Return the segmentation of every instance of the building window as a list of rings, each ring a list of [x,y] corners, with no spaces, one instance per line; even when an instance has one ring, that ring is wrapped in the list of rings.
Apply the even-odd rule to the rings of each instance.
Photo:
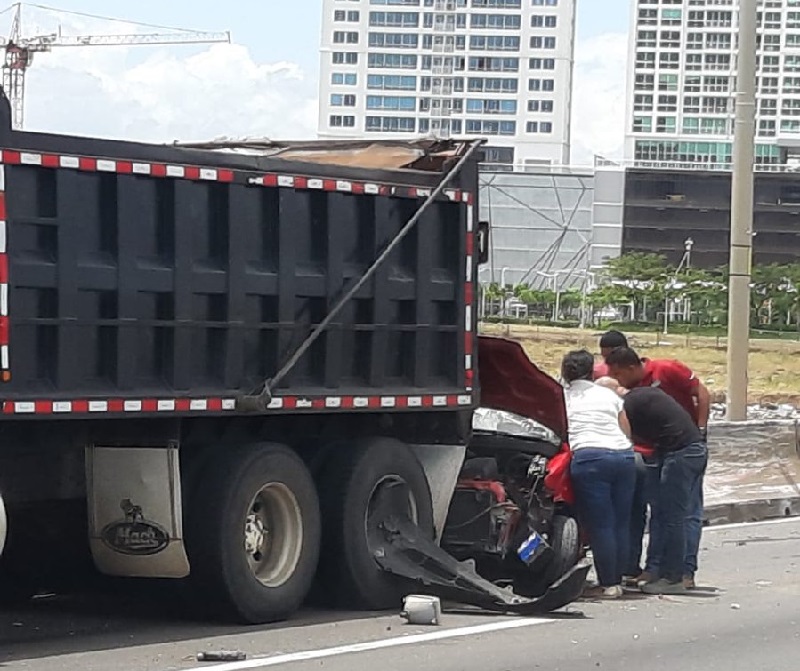
[[[470,92],[487,92],[510,93],[516,93],[518,90],[518,83],[517,79],[501,78],[489,78],[469,77],[467,83],[467,90]]]
[[[373,68],[413,69],[417,69],[418,59],[417,55],[403,54],[368,53],[368,67]]]
[[[700,76],[686,76],[684,80],[684,91],[689,93],[694,92],[700,92],[702,79]]]
[[[555,59],[547,58],[543,59],[539,58],[530,58],[529,61],[529,68],[533,70],[555,70]]]
[[[541,122],[540,125],[539,130],[540,128],[540,133],[552,133],[553,126],[552,122]]]
[[[682,132],[685,134],[699,134],[700,130],[700,119],[695,117],[685,117],[683,120]]]
[[[552,122],[546,122],[530,121],[526,123],[526,133],[544,133],[548,134],[552,132],[553,127]]]
[[[339,64],[354,65],[358,63],[358,52],[332,52],[332,64]]]
[[[533,6],[558,6],[558,0],[532,0]]]
[[[654,88],[654,75],[650,74],[636,74],[634,82],[634,89],[638,91],[652,91]]]
[[[660,116],[656,118],[656,133],[676,133],[676,117],[672,116]]]
[[[397,90],[416,90],[416,76],[394,75],[381,75],[369,74],[367,80],[367,89]]]
[[[349,23],[359,22],[360,18],[360,12],[351,10],[350,11],[340,10],[335,10],[334,15],[334,21],[337,22],[351,22]]]
[[[632,131],[635,132],[648,133],[652,132],[652,117],[646,116],[635,116],[633,120]]]
[[[466,112],[472,114],[505,114],[512,115],[517,113],[517,101],[513,100],[479,99],[468,99],[466,102]]]
[[[465,123],[465,131],[467,134],[488,135],[516,135],[516,122],[512,121],[499,121],[472,119],[467,119]]]
[[[663,69],[679,69],[680,65],[680,53],[665,53],[663,52],[659,54],[659,66]]]
[[[415,28],[419,26],[419,12],[388,12],[378,11],[369,13],[369,25],[373,27],[388,27]]]
[[[679,77],[675,74],[660,74],[659,77],[659,91],[678,91],[678,81]]]
[[[658,102],[657,111],[662,112],[677,112],[677,96],[673,95],[658,95]]]
[[[532,112],[551,113],[554,111],[554,101],[550,100],[529,100],[527,107],[528,112]]]
[[[776,134],[776,124],[775,120],[760,120],[758,126],[758,135],[764,137],[774,137]]]
[[[640,94],[634,96],[634,111],[653,111],[653,100],[654,100],[652,95],[646,95]]]
[[[521,16],[517,14],[508,15],[504,14],[471,14],[470,19],[470,28],[491,29],[520,30],[521,26]]]
[[[330,99],[330,105],[336,107],[354,107],[356,103],[356,96],[352,94],[331,94]]]
[[[520,38],[517,36],[476,36],[470,36],[470,49],[474,51],[520,51]]]
[[[343,127],[350,128],[355,126],[355,117],[347,115],[331,115],[329,118],[329,127]]]
[[[333,36],[333,42],[336,44],[358,44],[359,40],[359,33],[354,31],[334,31]]]
[[[557,16],[553,15],[531,15],[531,27],[538,28],[557,28]]]
[[[500,8],[501,9],[521,9],[521,0],[472,0],[472,7]]]
[[[701,107],[701,98],[697,96],[684,97],[683,110],[684,113],[695,114],[699,114]]]
[[[413,117],[395,117],[367,116],[365,120],[365,130],[368,132],[398,132],[413,133],[416,129],[416,119]]]
[[[368,95],[366,105],[368,110],[389,110],[414,111],[416,107],[416,98],[411,96],[378,96]]]
[[[370,32],[368,36],[368,42],[370,47],[384,48],[413,49],[418,48],[419,35],[409,33],[382,33]]]
[[[555,80],[551,79],[528,79],[528,91],[548,91],[550,92],[555,90]]]
[[[637,52],[636,56],[635,67],[638,69],[655,69],[655,58],[656,54],[653,52]]]
[[[331,76],[331,85],[340,85],[353,86],[357,85],[357,74],[353,73],[342,73],[334,72]]]

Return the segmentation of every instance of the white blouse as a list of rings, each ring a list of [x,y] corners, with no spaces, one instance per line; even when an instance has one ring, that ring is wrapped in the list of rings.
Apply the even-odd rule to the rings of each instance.
[[[620,450],[632,449],[632,444],[619,425],[619,415],[623,409],[623,400],[613,391],[586,380],[575,380],[565,389],[565,397],[568,422],[569,444],[573,451],[586,448],[596,448]]]

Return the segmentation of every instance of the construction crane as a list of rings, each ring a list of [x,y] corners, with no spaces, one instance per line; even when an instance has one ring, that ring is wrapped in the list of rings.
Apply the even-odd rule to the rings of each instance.
[[[56,33],[26,37],[22,36],[22,10],[24,3],[14,3],[7,11],[13,12],[10,34],[7,39],[0,37],[0,46],[4,49],[5,57],[2,67],[2,87],[11,104],[13,129],[22,129],[24,121],[26,75],[35,53],[50,52],[55,48],[72,47],[167,45],[221,43],[230,43],[231,37],[229,32],[202,32],[124,21],[126,23],[173,31],[169,32],[98,35],[82,35],[70,36],[62,35],[60,30]],[[49,11],[58,12],[114,21],[122,20],[54,9],[40,5],[29,6]]]

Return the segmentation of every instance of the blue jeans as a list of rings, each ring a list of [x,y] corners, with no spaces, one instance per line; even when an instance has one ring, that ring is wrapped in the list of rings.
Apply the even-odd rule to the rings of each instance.
[[[661,531],[663,522],[658,500],[662,474],[662,460],[647,462],[645,480],[646,498],[651,510],[648,551],[646,560],[645,571],[655,576],[660,574],[661,557],[663,553],[663,541]],[[693,577],[698,569],[698,555],[702,536],[704,513],[704,500],[703,491],[705,468],[707,461],[707,447],[706,450],[706,461],[699,479],[694,480],[690,495],[690,503],[685,521],[686,545],[683,575]]]
[[[648,553],[648,570],[671,582],[680,581],[684,575],[693,575],[697,568],[697,558],[702,530],[702,486],[708,458],[707,446],[703,443],[694,443],[674,452],[663,455],[652,472],[650,483],[658,483],[658,490],[653,499],[650,546]]]
[[[629,553],[630,521],[636,474],[633,450],[615,450],[583,448],[573,453],[570,471],[579,517],[587,530],[600,586],[607,587],[620,584]]]
[[[636,577],[640,574],[642,569],[640,564],[642,555],[643,541],[647,518],[647,509],[649,498],[647,483],[647,465],[640,454],[635,454],[636,468],[636,477],[632,505],[629,545],[629,558],[626,564],[624,575]]]

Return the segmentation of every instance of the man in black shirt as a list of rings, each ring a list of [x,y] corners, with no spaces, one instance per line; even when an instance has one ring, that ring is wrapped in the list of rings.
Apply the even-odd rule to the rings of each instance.
[[[632,436],[635,441],[650,446],[656,450],[659,485],[657,512],[659,519],[660,538],[649,540],[657,543],[660,556],[660,579],[642,585],[642,591],[651,594],[673,594],[685,591],[683,580],[685,554],[687,541],[685,521],[691,502],[691,493],[705,473],[708,455],[702,435],[691,416],[677,401],[657,387],[639,387],[628,392],[624,398],[624,408],[630,422]]]

